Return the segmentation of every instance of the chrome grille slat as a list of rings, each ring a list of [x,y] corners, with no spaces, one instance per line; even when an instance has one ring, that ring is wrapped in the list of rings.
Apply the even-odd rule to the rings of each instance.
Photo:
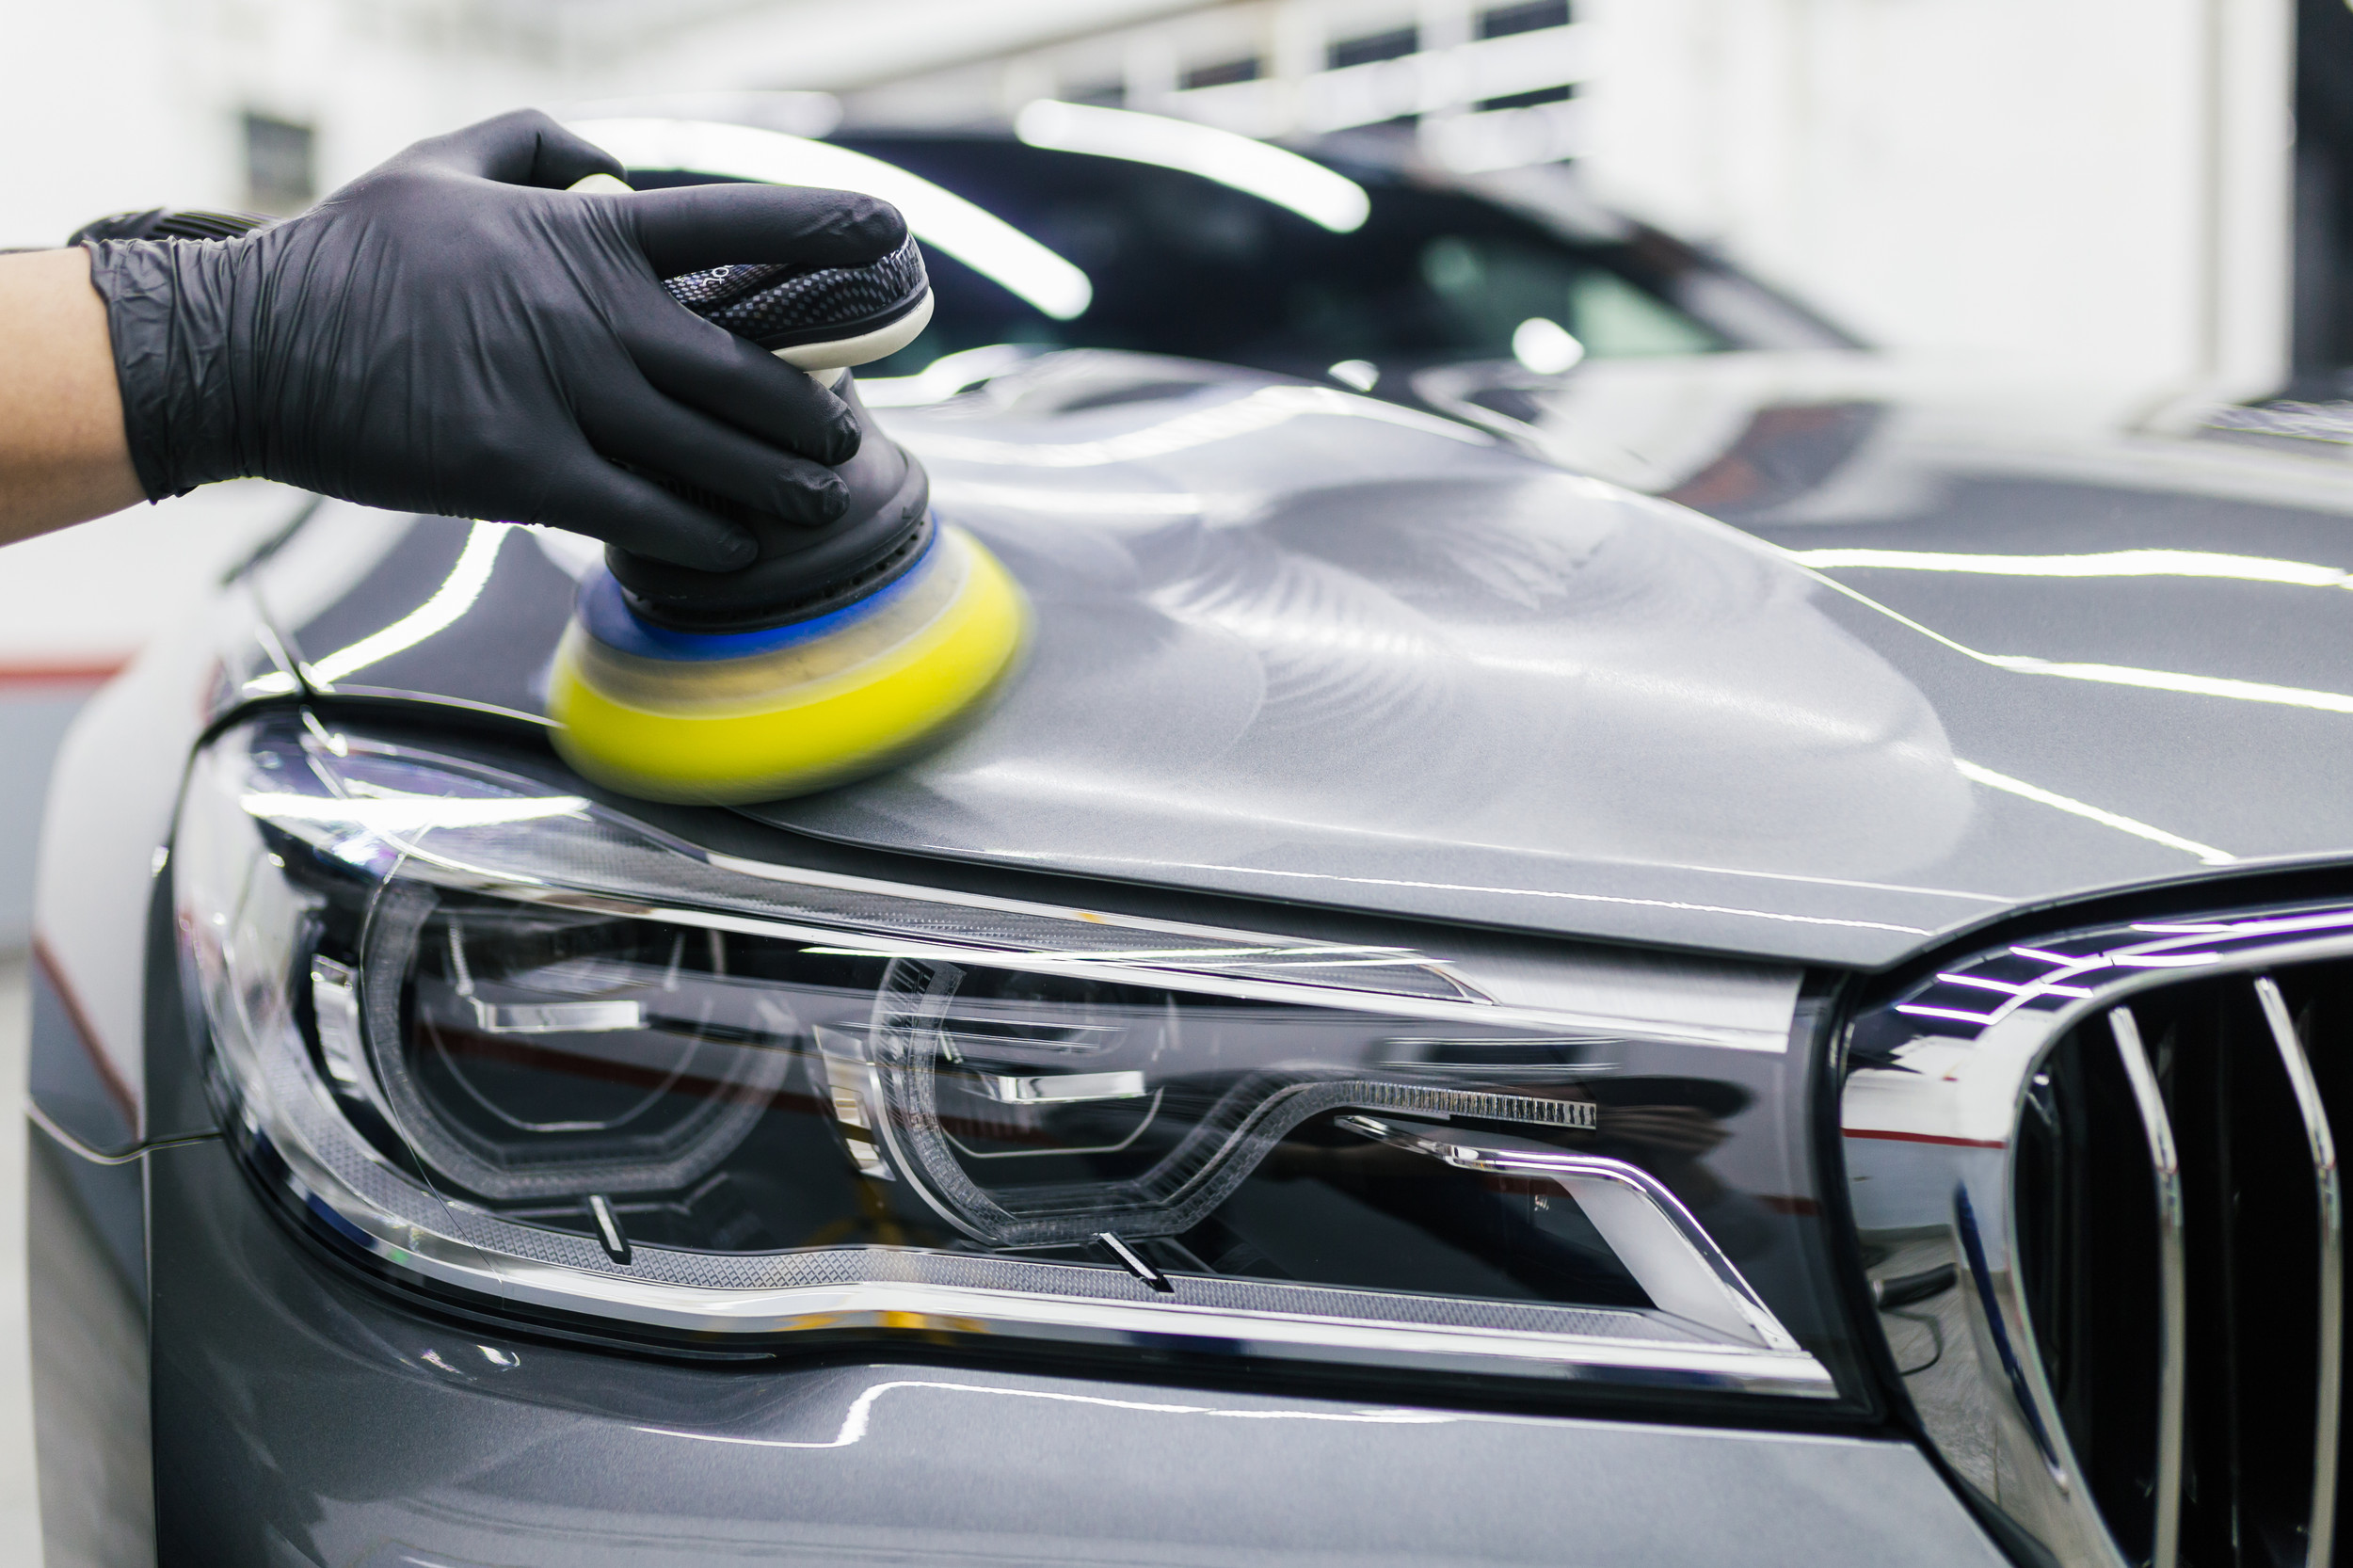
[[[2257,978],[2253,986],[2297,1103],[2313,1160],[2318,1209],[2319,1281],[2313,1497],[2307,1532],[2307,1563],[2320,1566],[2331,1561],[2341,1433],[2343,1352],[2344,1237],[2342,1184],[2330,1122],[2307,1051],[2276,980],[2267,974]]]
[[[1956,1476],[2058,1563],[2113,1568],[2353,1568],[2353,1541],[2338,1542],[2335,1517],[2353,1461],[2343,1432],[2347,1251],[2334,1117],[2353,1117],[2353,899],[2115,920],[1993,945],[1905,978],[1859,1012],[1846,1038],[1840,1116],[1849,1192],[1868,1278],[1891,1290],[1941,1263],[1978,1288],[1949,1293],[1943,1355],[1924,1353],[1916,1323],[1881,1308],[1881,1323],[1913,1413]]]
[[[2149,1568],[2178,1568],[2184,1445],[2184,1415],[2187,1380],[2186,1264],[2180,1159],[2164,1096],[2131,1008],[2118,1007],[2109,1011],[2107,1020],[2137,1108],[2147,1142],[2155,1192],[2161,1263],[2159,1314],[2161,1348],[2153,1544]]]

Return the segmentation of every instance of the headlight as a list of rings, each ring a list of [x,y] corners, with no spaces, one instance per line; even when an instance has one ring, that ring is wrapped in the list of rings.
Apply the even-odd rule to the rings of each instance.
[[[1151,921],[732,861],[683,844],[583,798],[477,765],[276,716],[227,733],[196,760],[172,858],[183,944],[240,1145],[264,1182],[336,1245],[416,1288],[662,1336],[834,1335],[899,1329],[1829,1396],[1833,1382],[1692,1213],[1710,1200],[1628,1159],[1611,1129],[1707,1148],[1722,1137],[1705,1080],[1612,1077],[1649,1044],[1567,1007],[1504,1004],[1420,953]]]

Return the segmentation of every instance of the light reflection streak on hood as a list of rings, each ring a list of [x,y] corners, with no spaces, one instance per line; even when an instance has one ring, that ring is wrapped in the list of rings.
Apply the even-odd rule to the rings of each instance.
[[[1245,874],[1256,877],[1371,887],[1404,888],[1442,891],[1509,894],[1514,897],[1737,916],[1778,922],[1928,936],[1928,928],[1895,923],[1710,904],[1680,900],[1636,897],[1568,890],[1494,886],[1276,869],[1262,867],[1080,854],[1067,858],[1099,866],[1121,864],[1163,869],[1170,868]],[[1004,852],[1004,859],[1046,859],[1037,853]],[[1949,896],[1974,898],[1979,895],[1956,893]]]
[[[1374,420],[1474,445],[1493,446],[1494,438],[1452,422],[1328,388],[1277,385],[1206,408],[1190,411],[1141,429],[1081,442],[1036,443],[929,433],[913,443],[926,458],[997,466],[1049,468],[1100,467],[1152,458],[1261,431],[1305,415],[1319,415]]]
[[[2353,572],[2313,563],[2201,552],[2147,549],[2087,554],[2025,556],[1923,552],[1855,548],[1786,552],[1789,558],[1801,566],[1820,569],[1890,569],[2069,579],[2166,576],[2231,580],[2313,587],[2353,588]]]
[[[1984,663],[2018,673],[2041,675],[2295,707],[2331,712],[2353,713],[2353,696],[2231,679],[2089,663],[2053,662],[2031,656],[1990,655],[1961,649]]]
[[[1291,945],[1264,947],[1218,947],[1121,950],[1074,950],[1059,952],[1040,949],[1023,949],[1023,961],[1081,963],[1128,962],[1172,960],[1223,960],[1268,956],[1295,958],[1321,966],[1325,964],[1355,966],[1418,965],[1429,961],[1412,950],[1385,947],[1325,947]],[[807,947],[804,952],[830,954],[862,954],[886,951],[871,946]],[[1375,955],[1342,958],[1346,954]]]
[[[494,825],[549,819],[584,811],[590,804],[584,797],[570,795],[544,797],[385,797],[342,798],[258,792],[242,794],[239,803],[248,813],[261,819],[344,824],[384,834],[438,828]]]
[[[2353,714],[2353,696],[2224,678],[2091,663],[2050,661],[2038,656],[1993,654],[1972,648],[1906,616],[1784,552],[1815,581],[1950,650],[1980,664],[2016,673],[2046,676]]]
[[[471,609],[489,581],[496,558],[510,524],[482,521],[473,523],[459,557],[441,585],[418,608],[380,631],[307,665],[305,672],[314,685],[331,686],[366,666],[422,643],[456,622]]]
[[[1206,495],[1181,491],[1082,491],[988,484],[943,478],[935,484],[935,495],[950,503],[1001,507],[1034,513],[1072,514],[1078,516],[1193,517],[1217,508],[1240,508],[1257,499],[1249,496]],[[920,448],[930,444],[920,440],[910,443]]]
[[[2234,864],[2239,857],[2229,853],[2169,832],[2138,821],[2041,788],[1956,758],[1953,766],[1970,781],[2073,814],[2145,840],[2196,856],[2206,865]]]

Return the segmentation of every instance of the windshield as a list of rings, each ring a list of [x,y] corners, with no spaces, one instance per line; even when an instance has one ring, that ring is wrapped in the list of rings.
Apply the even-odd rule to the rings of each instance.
[[[996,343],[1112,348],[1186,356],[1310,376],[1352,360],[1386,370],[1434,363],[1514,358],[1561,343],[1539,322],[1566,330],[1591,358],[1696,353],[1736,348],[1824,346],[1845,341],[1828,328],[1805,342],[1762,341],[1755,321],[1785,319],[1753,306],[1769,296],[1659,234],[1637,229],[1619,240],[1575,240],[1464,190],[1407,183],[1385,171],[1347,168],[1370,196],[1369,216],[1356,230],[1337,233],[1281,205],[1179,169],[981,137],[839,137],[839,144],[892,163],[972,201],[1080,266],[1094,286],[1089,308],[1067,321],[1050,317],[936,247],[926,248],[937,302],[932,325],[910,345],[865,374],[910,376],[943,355]]]

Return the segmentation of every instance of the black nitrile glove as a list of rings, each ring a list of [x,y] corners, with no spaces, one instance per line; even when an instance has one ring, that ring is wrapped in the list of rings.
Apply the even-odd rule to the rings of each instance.
[[[844,406],[808,376],[677,303],[661,278],[746,261],[863,264],[899,246],[905,229],[889,205],[854,193],[744,184],[709,184],[625,195],[573,194],[565,188],[591,173],[619,174],[614,159],[536,111],[520,111],[415,145],[295,218],[237,239],[204,243],[91,240],[91,280],[106,303],[132,461],[149,497],[159,499],[213,480],[256,475],[372,506],[556,525],[683,566],[724,571],[754,559],[753,535],[617,464],[668,474],[789,520],[816,526],[840,516],[847,491],[828,467],[855,455],[860,433]]]

